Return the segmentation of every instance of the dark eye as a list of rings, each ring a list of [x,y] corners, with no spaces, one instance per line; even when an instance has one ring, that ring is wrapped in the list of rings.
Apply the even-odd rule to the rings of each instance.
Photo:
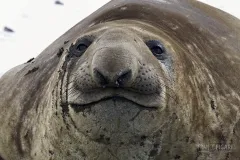
[[[158,59],[163,60],[166,58],[165,48],[164,47],[161,43],[162,42],[160,42],[156,40],[150,40],[146,42],[146,44],[153,54],[153,55],[157,57]]]
[[[80,57],[88,48],[91,44],[92,42],[92,38],[88,37],[84,37],[82,38],[81,38],[78,40],[77,41],[73,46],[73,44],[71,45],[69,50],[71,54],[76,55],[74,56]]]
[[[151,48],[150,48],[153,54],[159,56],[164,53],[163,49],[159,46],[155,46]]]
[[[76,48],[79,52],[85,52],[88,47],[86,44],[81,43],[79,44],[78,45]]]

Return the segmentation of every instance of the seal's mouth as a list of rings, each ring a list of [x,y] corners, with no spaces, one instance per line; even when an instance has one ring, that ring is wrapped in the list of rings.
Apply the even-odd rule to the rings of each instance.
[[[114,102],[118,100],[119,101],[129,102],[130,103],[135,104],[135,105],[140,107],[141,108],[149,109],[154,110],[158,109],[156,108],[158,107],[148,107],[141,104],[135,101],[133,101],[127,98],[116,95],[113,96],[105,97],[102,98],[102,99],[95,101],[89,102],[91,103],[81,104],[70,104],[72,108],[74,108],[75,111],[82,110],[84,108],[88,108],[86,107],[92,106],[99,103],[106,101],[111,100]]]
[[[108,88],[104,88],[106,89],[93,90],[89,92],[70,92],[76,94],[71,94],[69,95],[68,104],[69,104],[76,107],[83,107],[83,108],[97,104],[109,100],[113,100],[113,102],[117,100],[118,100],[118,102],[124,101],[122,102],[129,102],[136,105],[140,107],[148,108],[152,108],[155,109],[160,107],[163,102],[163,97],[161,97],[161,93],[156,92],[150,94],[146,94],[135,92],[129,90],[118,88],[119,89]]]

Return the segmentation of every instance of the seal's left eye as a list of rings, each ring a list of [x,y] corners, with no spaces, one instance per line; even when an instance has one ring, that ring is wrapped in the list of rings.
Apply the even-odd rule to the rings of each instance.
[[[163,48],[159,46],[152,46],[154,47],[150,48],[153,54],[157,56],[159,56],[164,53]]]
[[[161,44],[162,43],[156,40],[150,40],[146,42],[146,44],[153,54],[154,56],[161,60],[164,60],[166,57],[165,49],[163,45]]]
[[[92,38],[86,37],[82,37],[84,38],[81,38],[78,40],[77,41],[73,46],[73,44],[71,45],[69,51],[70,49],[70,53],[78,57],[80,57],[88,48],[91,44],[92,42]]]

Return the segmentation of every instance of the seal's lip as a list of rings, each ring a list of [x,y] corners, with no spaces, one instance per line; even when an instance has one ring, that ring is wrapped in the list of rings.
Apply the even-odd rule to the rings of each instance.
[[[126,98],[122,96],[116,95],[112,95],[114,96],[110,96],[104,97],[98,100],[93,101],[88,103],[82,104],[78,104],[70,103],[70,105],[75,106],[81,106],[85,107],[91,105],[92,105],[108,100],[113,100],[113,101],[118,99],[122,99],[123,100],[128,101],[137,105],[144,108],[150,108],[155,109],[158,107],[148,107],[141,104],[137,102],[130,99]]]
[[[141,107],[148,108],[161,108],[163,103],[163,99],[160,95],[160,93],[156,92],[150,94],[146,94],[127,90],[125,89],[119,88],[115,89],[111,88],[104,88],[106,89],[93,90],[90,92],[83,92],[75,90],[70,92],[70,95],[68,95],[68,100],[66,103],[71,105],[71,104],[75,106],[90,106],[94,104],[100,103],[100,102],[112,99],[113,100],[121,99],[135,104]]]

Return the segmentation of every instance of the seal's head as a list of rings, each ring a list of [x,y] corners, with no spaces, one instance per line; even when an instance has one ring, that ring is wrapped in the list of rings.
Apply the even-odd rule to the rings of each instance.
[[[167,67],[171,66],[170,56],[160,40],[160,39],[153,36],[151,37],[149,32],[144,31],[141,34],[139,28],[131,26],[127,27],[126,21],[124,26],[119,25],[119,27],[115,21],[116,26],[109,26],[110,24],[103,25],[108,28],[101,29],[94,33],[88,33],[78,39],[69,49],[71,58],[74,62],[69,71],[70,76],[68,86],[68,103],[73,105],[76,110],[82,106],[89,107],[93,104],[97,104],[109,99],[116,100],[119,98],[127,100],[133,103],[146,108],[162,108],[165,104],[165,97],[166,83],[169,83],[170,77],[170,73]],[[148,39],[143,37],[148,35]]]
[[[137,21],[129,20],[120,20],[94,26],[83,34],[76,38],[70,46],[66,60],[66,66],[65,77],[63,81],[65,87],[62,92],[64,97],[61,102],[63,107],[67,123],[75,127],[78,132],[78,136],[91,140],[92,145],[84,148],[91,148],[97,145],[99,151],[106,147],[112,152],[118,157],[123,157],[128,155],[122,155],[123,150],[128,150],[135,153],[130,156],[135,156],[140,153],[144,157],[148,157],[152,153],[154,157],[161,149],[161,125],[166,121],[167,117],[161,116],[161,113],[170,102],[174,102],[174,99],[168,95],[173,90],[171,86],[173,78],[173,72],[171,54],[171,50],[165,47],[163,43],[164,39],[154,33],[155,28],[149,24]],[[118,148],[120,152],[115,152]]]

